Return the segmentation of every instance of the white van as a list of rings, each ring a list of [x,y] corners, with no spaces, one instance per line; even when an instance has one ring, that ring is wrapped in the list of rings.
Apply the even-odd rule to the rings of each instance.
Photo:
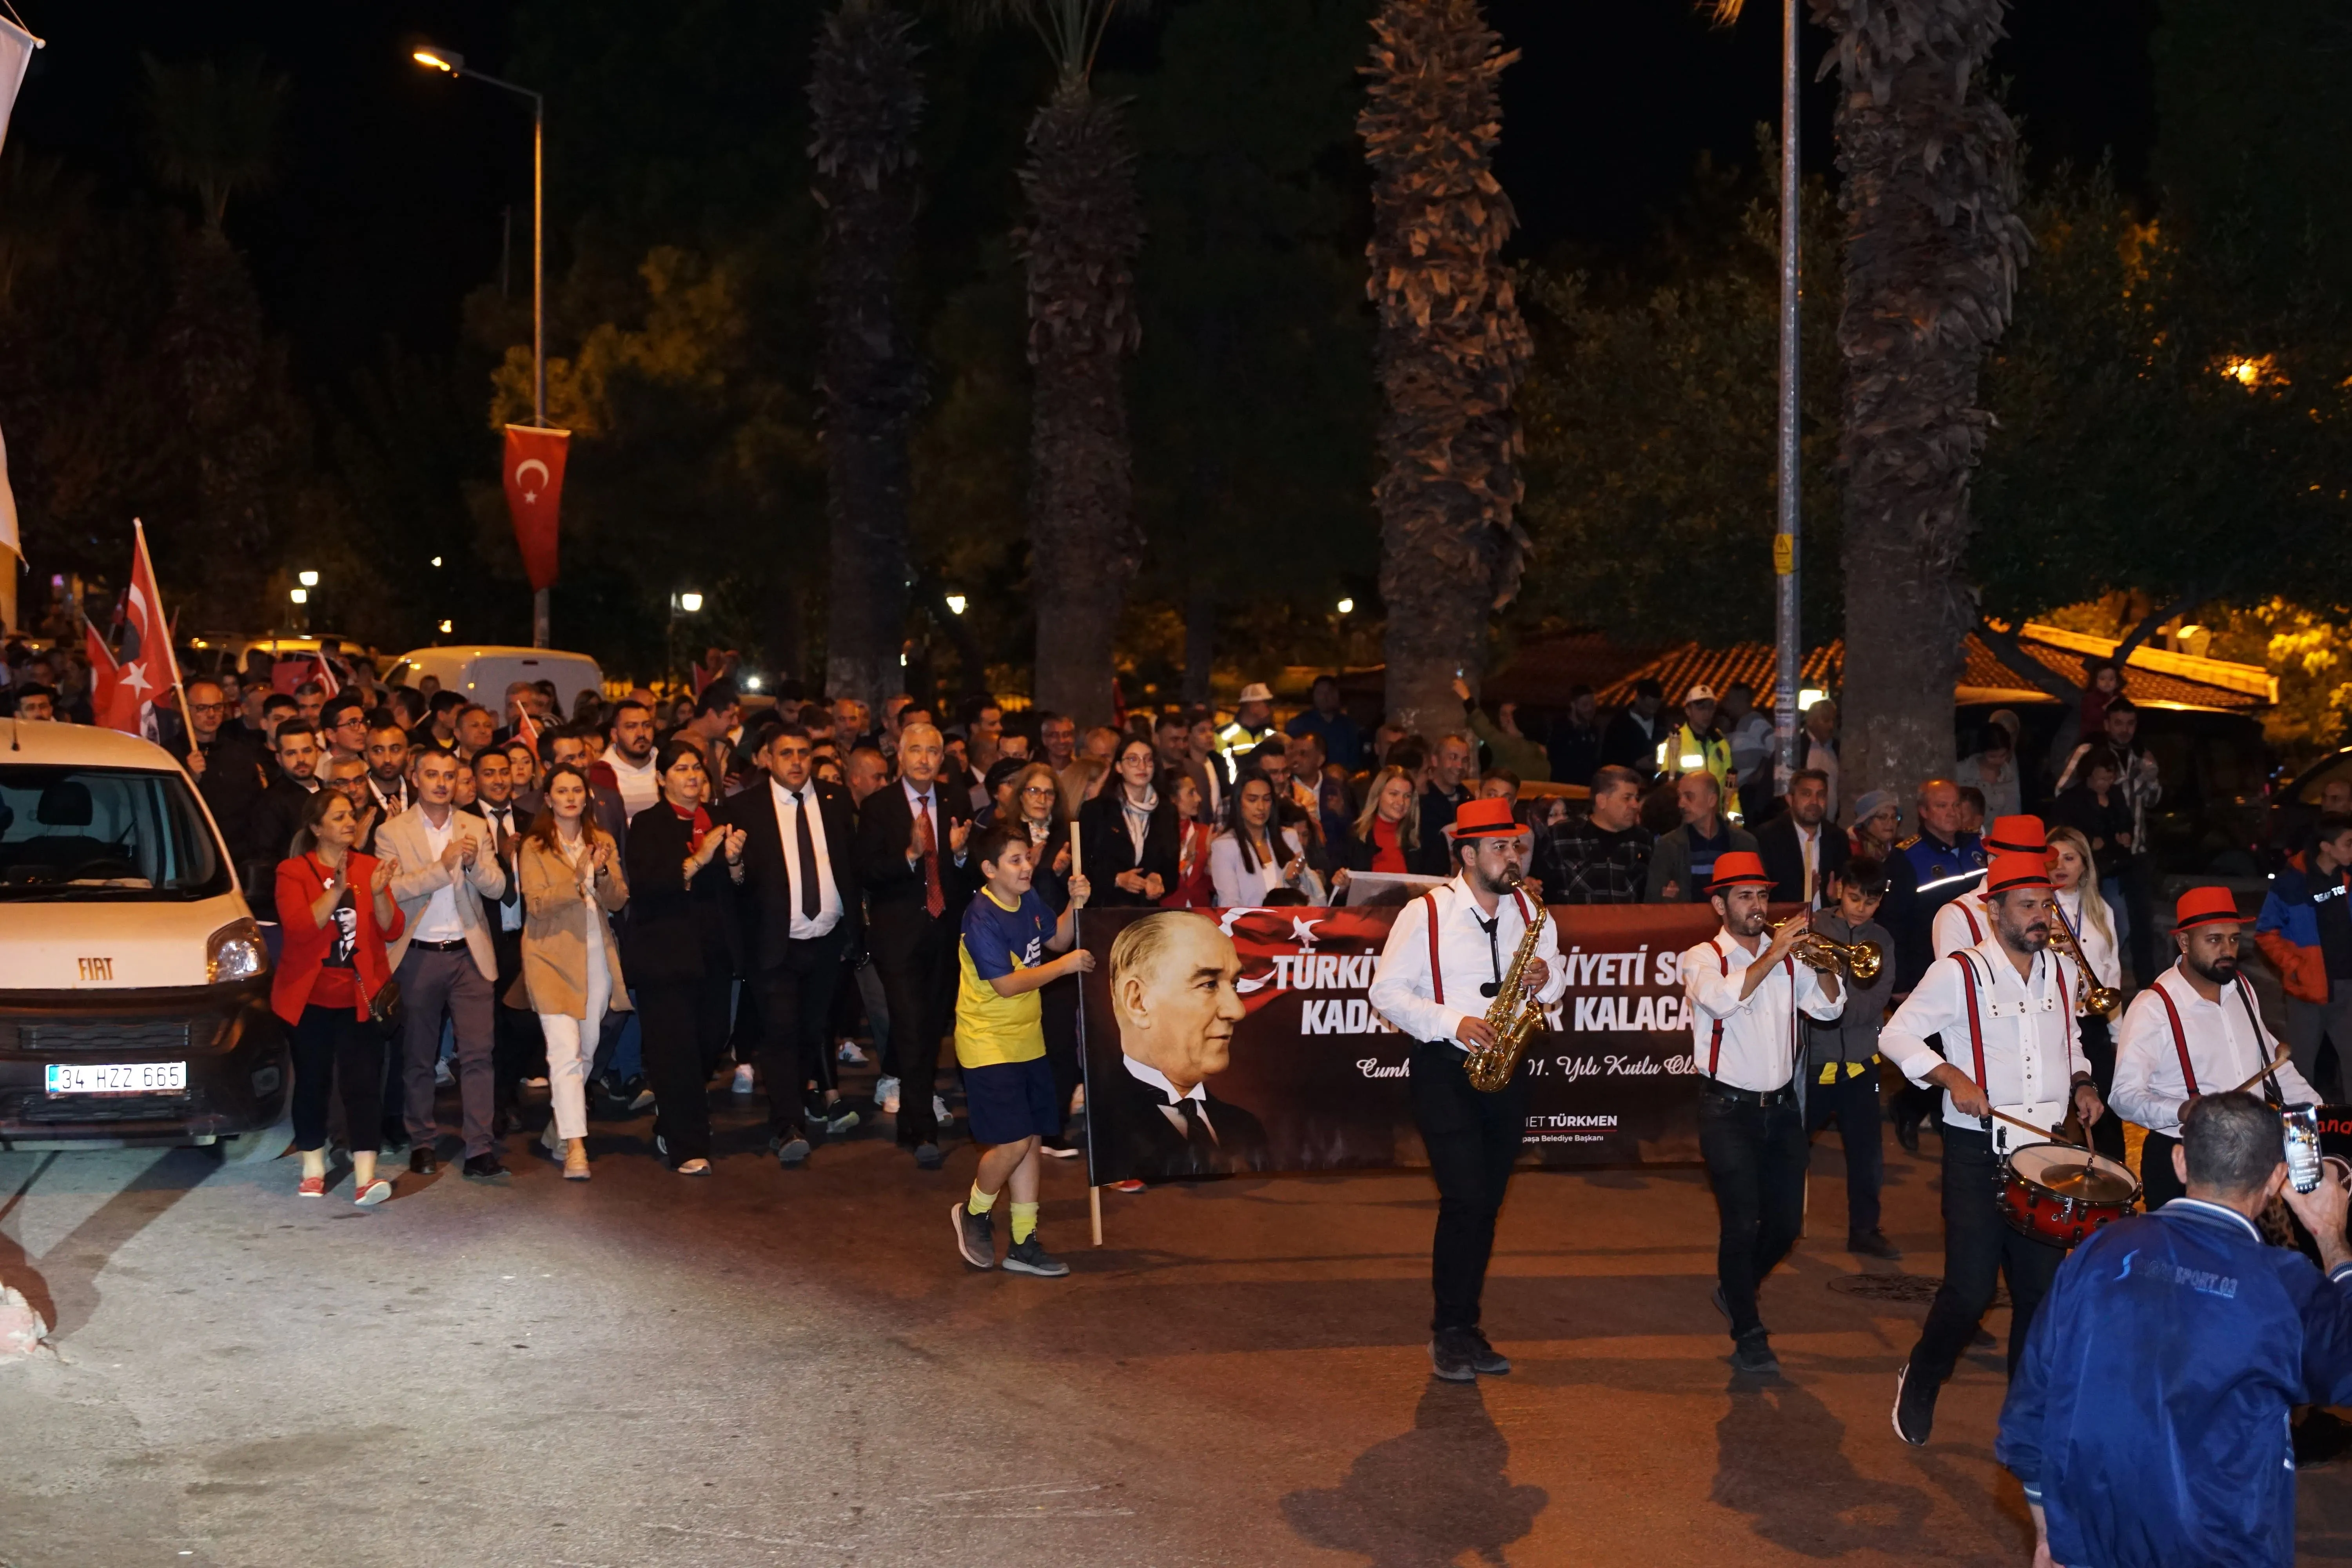
[[[270,952],[244,899],[216,825],[182,767],[157,744],[105,728],[0,719],[0,1150],[214,1144],[233,1158],[270,1158],[284,1151],[290,1073],[283,1026],[269,1008]]]
[[[552,680],[557,689],[562,718],[570,714],[581,690],[602,690],[602,673],[594,660],[583,654],[525,647],[461,645],[415,649],[402,656],[385,678],[388,684],[415,687],[425,675],[436,677],[442,689],[460,691],[491,711],[500,724],[505,724],[504,694],[514,681]]]

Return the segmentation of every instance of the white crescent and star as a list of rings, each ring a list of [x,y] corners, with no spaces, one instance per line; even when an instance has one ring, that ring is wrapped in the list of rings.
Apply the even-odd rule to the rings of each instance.
[[[550,479],[550,470],[544,462],[536,458],[527,458],[516,466],[514,479],[518,485],[523,487],[523,499],[526,504],[534,504],[539,491],[531,487],[527,476],[530,470],[537,468],[540,485],[545,485]]]

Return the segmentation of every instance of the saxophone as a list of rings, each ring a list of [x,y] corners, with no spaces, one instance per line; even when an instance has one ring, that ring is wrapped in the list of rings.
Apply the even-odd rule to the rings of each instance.
[[[1538,942],[1548,919],[1548,910],[1538,904],[1485,1017],[1496,1037],[1494,1046],[1468,1050],[1464,1069],[1472,1088],[1493,1094],[1506,1089],[1517,1072],[1530,1037],[1544,1022],[1541,1006],[1535,1000],[1527,978],[1528,966],[1536,958]],[[1511,885],[1515,890],[1520,879],[1514,878]]]

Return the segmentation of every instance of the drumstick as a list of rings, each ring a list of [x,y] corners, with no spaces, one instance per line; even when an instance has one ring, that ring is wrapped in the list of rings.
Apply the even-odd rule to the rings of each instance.
[[[2009,1114],[1993,1108],[1989,1114],[2021,1129],[2036,1132],[2042,1139],[2048,1140],[2053,1135],[2053,1130]]]
[[[2291,1049],[2283,1047],[2277,1058],[2258,1072],[2236,1087],[2231,1092],[2246,1092],[2291,1061]]]

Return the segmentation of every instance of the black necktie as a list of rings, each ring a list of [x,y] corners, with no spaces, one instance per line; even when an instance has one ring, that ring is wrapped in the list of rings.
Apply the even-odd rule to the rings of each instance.
[[[820,915],[821,904],[813,834],[809,819],[809,805],[803,792],[792,792],[795,805],[796,851],[801,892],[800,904],[802,916],[813,921]]]
[[[1217,1146],[1217,1141],[1213,1131],[1202,1118],[1198,1101],[1187,1097],[1177,1100],[1175,1103],[1185,1123],[1188,1145]]]

